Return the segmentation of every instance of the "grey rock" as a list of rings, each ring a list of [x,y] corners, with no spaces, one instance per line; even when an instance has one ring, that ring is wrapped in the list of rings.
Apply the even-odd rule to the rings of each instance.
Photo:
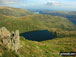
[[[4,27],[3,26],[0,30],[0,37],[4,46],[8,47],[8,48],[17,52],[17,50],[21,47],[20,42],[19,30],[14,31],[16,32],[12,31],[12,33],[11,33]]]

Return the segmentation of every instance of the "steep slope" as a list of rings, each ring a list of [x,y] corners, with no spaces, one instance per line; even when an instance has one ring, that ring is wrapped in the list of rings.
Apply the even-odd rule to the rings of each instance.
[[[40,11],[40,14],[47,14],[51,15],[64,17],[68,19],[74,24],[76,25],[76,12],[72,11],[71,12],[61,11]]]
[[[14,30],[18,29],[22,32],[26,32],[30,31],[39,30],[49,29],[52,30],[50,29],[64,30],[74,30],[75,29],[74,25],[65,18],[60,17],[56,16],[46,15],[30,15],[23,17],[16,17],[10,16],[0,15],[1,16],[0,19],[0,27],[4,27],[3,26],[9,29],[10,30]]]
[[[0,14],[1,14],[9,16],[18,16],[16,17],[25,16],[31,14],[32,14],[32,12],[25,10],[17,8],[5,7],[0,7]]]
[[[10,51],[6,48],[0,44],[0,56],[3,57],[62,57],[58,54],[61,52],[72,52],[70,51],[76,52],[76,44],[75,46],[76,40],[75,42],[76,38],[76,37],[72,37],[60,38],[55,39],[41,42],[29,41],[21,37],[21,42],[22,46],[18,51],[18,53],[13,52],[15,51]],[[68,42],[68,43],[67,44],[67,42]],[[70,42],[71,42],[71,43],[70,44]]]

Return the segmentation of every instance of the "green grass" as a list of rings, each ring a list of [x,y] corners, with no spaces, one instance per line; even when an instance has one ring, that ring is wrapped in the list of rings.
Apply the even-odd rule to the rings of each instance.
[[[66,52],[70,52],[72,51],[76,52],[76,44],[75,46],[76,40],[75,42],[76,38],[76,34],[75,29],[76,31],[75,27],[76,28],[70,21],[65,18],[56,16],[46,15],[42,15],[38,14],[34,15],[33,13],[33,15],[29,15],[29,13],[27,16],[23,16],[22,18],[22,15],[24,11],[25,10],[20,9],[22,10],[19,10],[15,8],[16,9],[12,8],[6,8],[4,7],[1,9],[0,7],[0,11],[0,27],[5,27],[9,30],[12,31],[14,31],[18,29],[20,32],[20,33],[32,31],[39,30],[44,30],[46,29],[50,31],[50,32],[54,32],[53,34],[57,35],[59,37],[51,40],[48,40],[40,42],[33,41],[27,40],[22,37],[20,37],[22,47],[18,50],[18,53],[17,53],[13,51],[9,51],[6,47],[5,48],[2,44],[0,40],[0,56],[5,57],[60,57],[59,54],[60,51]],[[4,10],[2,11],[4,12],[1,12],[2,10],[3,8]],[[13,15],[13,11],[14,13],[16,15]],[[63,37],[61,36],[67,36],[65,37],[61,38]],[[71,46],[70,44],[69,40],[70,42],[71,40]],[[7,11],[6,14],[4,11]],[[9,14],[8,12],[9,12],[11,13]],[[69,41],[68,42],[68,43],[65,42]],[[11,10],[9,11],[7,10]],[[68,37],[69,36],[71,37]]]
[[[46,29],[51,30],[53,29],[54,31],[54,29],[59,30],[74,30],[75,28],[75,26],[65,18],[60,17],[56,17],[49,15],[30,15],[23,17],[17,17],[9,16],[1,15],[0,13],[0,27],[6,27],[9,31],[10,29],[10,31],[19,29],[21,33],[24,32],[33,31],[38,30],[42,30]]]
[[[60,57],[59,53],[62,52],[72,52],[70,51],[75,52],[76,52],[76,44],[75,46],[76,41],[76,37],[72,37],[58,38],[50,40],[43,41],[41,42],[31,41],[27,40],[22,37],[20,38],[22,47],[18,50],[18,53],[13,52],[15,51],[10,51],[7,49],[5,49],[1,46],[0,47],[1,47],[3,48],[0,48],[0,52],[1,54],[2,52],[2,56],[3,57],[21,57],[19,56],[24,57]],[[1,49],[3,51],[1,52]],[[67,44],[67,42],[68,42],[68,43]]]
[[[46,14],[51,15],[64,17],[71,21],[76,27],[76,12],[74,11],[48,11],[44,10],[46,11],[41,11],[40,14]]]
[[[70,51],[76,52],[76,48],[75,50],[76,46],[75,43],[76,43],[75,39],[76,41],[76,37],[68,37],[64,38],[58,38],[50,40],[39,42],[32,41],[26,40],[25,41],[22,37],[21,40],[23,47],[22,46],[21,50],[19,50],[21,56],[28,57],[35,57],[33,56],[37,57],[41,57],[39,56],[44,57],[60,57],[59,53],[63,51],[64,52],[72,52]],[[70,42],[71,40],[71,46],[70,44],[69,40]],[[67,42],[68,40],[68,44]]]
[[[33,31],[37,30],[41,30],[48,29],[49,31],[56,30],[63,30],[61,31],[66,30],[75,30],[76,27],[72,24],[73,23],[68,20],[68,19],[61,17],[56,16],[46,15],[34,14],[36,15],[32,14],[33,15],[29,14],[32,12],[29,13],[29,11],[17,8],[5,7],[0,7],[0,27],[4,27],[3,26],[12,31],[12,30],[16,30],[19,29],[21,33],[24,32]]]
[[[27,10],[22,9],[18,8],[6,7],[0,7],[0,14],[6,15],[9,16],[16,16],[17,17],[29,15],[33,14],[33,13]]]
[[[17,55],[16,52],[12,51],[7,51],[9,52],[5,52],[1,57],[19,57],[18,53]]]

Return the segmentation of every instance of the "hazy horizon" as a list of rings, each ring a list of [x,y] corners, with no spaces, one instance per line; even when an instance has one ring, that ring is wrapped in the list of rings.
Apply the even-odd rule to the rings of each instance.
[[[29,9],[44,9],[53,10],[57,10],[66,11],[64,10],[69,11],[76,11],[76,6],[75,8],[76,4],[76,1],[74,0],[0,0],[0,6],[5,6],[18,8]]]

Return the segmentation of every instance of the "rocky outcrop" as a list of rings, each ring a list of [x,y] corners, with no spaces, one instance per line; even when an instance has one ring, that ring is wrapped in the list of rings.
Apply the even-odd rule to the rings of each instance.
[[[0,36],[2,43],[6,46],[8,44],[10,36],[11,36],[11,33],[4,27],[3,26],[0,30]]]
[[[20,39],[19,34],[19,30],[16,30],[13,34],[12,32],[11,43],[12,45],[11,49],[17,51],[20,47],[20,42],[19,37]]]
[[[19,30],[16,30],[14,33],[14,30],[11,34],[5,27],[1,27],[3,28],[0,28],[0,36],[2,44],[7,47],[11,50],[15,50],[17,53],[17,50],[21,47],[20,43]]]

